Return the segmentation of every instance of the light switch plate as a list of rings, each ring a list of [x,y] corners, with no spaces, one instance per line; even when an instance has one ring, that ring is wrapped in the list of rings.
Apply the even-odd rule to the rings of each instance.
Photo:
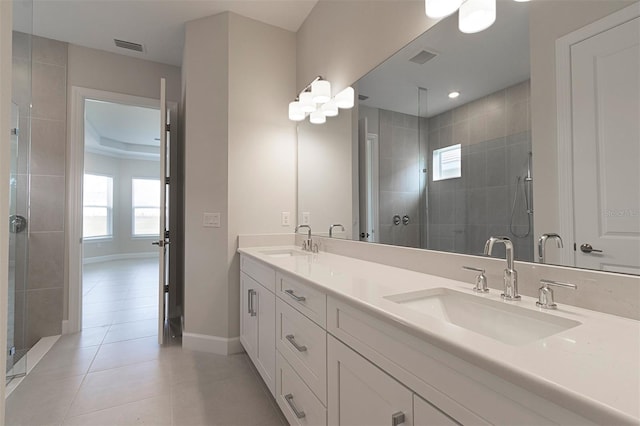
[[[282,216],[281,223],[282,226],[290,226],[290,212],[282,212]]]
[[[211,227],[220,228],[221,226],[221,217],[220,213],[204,213],[203,218],[203,226],[206,227]]]
[[[302,224],[305,225],[309,225],[310,223],[310,212],[303,212],[302,215]]]

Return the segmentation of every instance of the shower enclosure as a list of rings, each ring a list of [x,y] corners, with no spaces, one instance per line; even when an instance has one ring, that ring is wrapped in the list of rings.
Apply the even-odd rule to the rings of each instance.
[[[31,56],[32,46],[32,1],[13,1],[13,22],[14,26],[13,39],[12,109],[10,153],[10,175],[8,183],[10,187],[9,214],[9,254],[7,344],[6,380],[25,375],[27,371],[27,363],[26,354],[29,348],[26,334],[27,326],[27,304],[25,295],[27,287],[29,231],[29,163],[30,149],[32,66]]]

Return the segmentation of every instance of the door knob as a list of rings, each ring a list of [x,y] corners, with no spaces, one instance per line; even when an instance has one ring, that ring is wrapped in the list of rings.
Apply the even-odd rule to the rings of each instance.
[[[580,250],[584,253],[593,253],[591,252],[598,253],[603,253],[603,250],[594,249],[590,244],[586,243],[585,243],[580,246]]]

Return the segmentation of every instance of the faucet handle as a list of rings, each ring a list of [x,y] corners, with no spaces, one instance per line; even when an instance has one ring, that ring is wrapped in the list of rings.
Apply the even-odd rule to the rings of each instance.
[[[463,269],[471,271],[480,272],[480,273],[476,278],[476,284],[472,291],[479,292],[483,292],[485,293],[489,291],[487,284],[487,280],[485,275],[485,269],[467,266],[463,266]]]
[[[553,290],[549,286],[563,287],[566,288],[577,289],[577,285],[570,283],[563,282],[544,279],[541,279],[540,282],[542,285],[539,290],[539,299],[536,303],[537,306],[544,309],[557,309],[557,305],[554,300]]]

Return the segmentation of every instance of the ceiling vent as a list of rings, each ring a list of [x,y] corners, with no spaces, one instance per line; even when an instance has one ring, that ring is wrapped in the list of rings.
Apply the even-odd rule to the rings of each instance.
[[[358,98],[360,101],[364,101],[368,99],[370,97],[368,96],[367,96],[359,94],[358,97]]]
[[[409,60],[410,61],[417,64],[422,65],[437,56],[437,54],[424,50],[423,50]]]
[[[114,38],[115,45],[118,47],[122,48],[139,52],[144,52],[144,47],[142,44],[126,41],[115,39]]]

